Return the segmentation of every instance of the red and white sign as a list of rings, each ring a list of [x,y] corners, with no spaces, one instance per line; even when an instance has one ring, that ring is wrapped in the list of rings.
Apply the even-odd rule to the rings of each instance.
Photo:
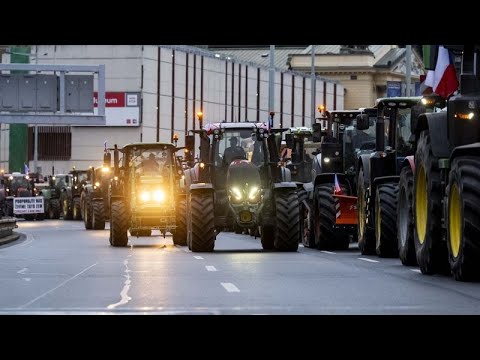
[[[106,126],[140,126],[140,93],[126,92],[105,92],[105,104]],[[94,96],[93,100],[94,104],[94,114],[98,114],[98,93],[94,91]]]

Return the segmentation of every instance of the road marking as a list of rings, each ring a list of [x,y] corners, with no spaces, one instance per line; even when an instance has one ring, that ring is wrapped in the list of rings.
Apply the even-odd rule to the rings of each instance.
[[[366,258],[357,258],[364,261],[375,263],[378,263],[379,261]]]
[[[28,282],[32,281],[31,280],[31,278],[24,278],[22,279]]]
[[[19,246],[25,246],[31,244],[35,239],[34,235],[30,234],[27,234],[27,240]]]
[[[98,264],[99,263],[94,263],[75,275],[59,284],[59,285],[51,289],[37,297],[25,304],[19,307],[20,308],[24,308],[31,305],[32,304],[42,298],[61,287],[69,282],[82,274]]]
[[[421,273],[421,270],[419,269],[409,269],[412,271],[417,273]]]
[[[337,253],[333,252],[321,250],[322,253],[331,254],[335,254]]]
[[[221,283],[221,284],[225,289],[228,292],[240,292],[240,291],[234,284],[230,283]]]
[[[18,271],[16,272],[19,274],[24,274],[28,269],[29,268],[24,268]]]
[[[127,295],[131,285],[130,275],[130,271],[128,267],[128,260],[124,260],[125,270],[123,271],[127,274],[125,275],[124,275],[126,279],[124,283],[124,287],[122,289],[120,293],[120,297],[121,297],[120,301],[116,303],[108,305],[107,309],[113,309],[117,307],[118,306],[127,304],[131,299],[131,297]]]
[[[201,256],[194,256],[195,259],[200,260],[202,260],[205,259]]]
[[[219,271],[214,267],[216,266],[206,266],[207,271]]]

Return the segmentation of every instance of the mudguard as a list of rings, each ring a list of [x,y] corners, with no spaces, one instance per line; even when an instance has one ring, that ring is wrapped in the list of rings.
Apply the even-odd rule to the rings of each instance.
[[[407,156],[403,161],[399,170],[401,171],[404,167],[410,167],[410,168],[412,171],[412,173],[415,173],[415,164],[414,155],[409,155],[411,156]]]
[[[373,152],[372,153],[360,155],[359,159],[358,160],[357,172],[357,176],[360,169],[361,168],[363,168],[364,176],[364,181],[367,186],[369,185],[370,181],[370,157],[372,156]]]
[[[450,165],[454,158],[461,156],[465,156],[469,155],[480,156],[480,142],[476,142],[478,143],[474,143],[466,145],[460,146],[454,149],[450,156]]]
[[[190,185],[190,192],[205,191],[214,191],[213,186],[211,183],[196,183]]]
[[[428,129],[431,141],[433,155],[438,158],[448,158],[450,155],[450,149],[451,149],[448,138],[448,123],[447,112],[439,112],[435,113],[427,113],[419,116],[415,134],[416,134],[416,139],[415,143],[417,145],[421,132]]]
[[[274,183],[273,186],[273,190],[275,191],[283,189],[289,189],[287,188],[296,189],[297,187],[297,186],[295,182],[281,182],[277,183]]]

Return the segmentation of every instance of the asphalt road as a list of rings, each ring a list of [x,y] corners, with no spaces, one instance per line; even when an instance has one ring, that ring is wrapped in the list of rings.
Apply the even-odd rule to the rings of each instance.
[[[193,314],[480,314],[480,283],[461,283],[443,275],[427,276],[420,274],[418,268],[402,266],[398,259],[384,259],[360,255],[355,243],[349,251],[324,252],[300,247],[297,253],[266,252],[261,249],[260,240],[246,235],[223,233],[218,237],[214,253],[192,253],[185,247],[174,247],[170,237],[131,238],[127,248],[112,248],[108,241],[108,231],[85,231],[82,222],[57,220],[30,222],[19,220],[19,232],[24,233],[23,239],[0,247],[0,314],[108,314],[112,313]]]

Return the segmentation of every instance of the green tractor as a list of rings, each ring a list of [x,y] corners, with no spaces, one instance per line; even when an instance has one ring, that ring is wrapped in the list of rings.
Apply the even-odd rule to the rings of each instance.
[[[44,181],[35,183],[35,187],[34,190],[37,196],[43,196],[44,200],[44,217],[48,219],[59,219],[61,214],[61,205],[60,200],[59,193],[55,185],[55,176],[49,176],[44,178]]]
[[[108,194],[112,171],[111,171],[110,167],[104,165],[96,168],[92,167],[89,168],[87,177],[88,181],[84,186],[80,197],[81,203],[81,212],[85,227],[88,230],[92,229],[97,230],[101,230],[105,229],[105,222],[108,218],[109,210]]]
[[[60,201],[62,205],[62,215],[64,220],[82,220],[81,205],[81,195],[84,186],[88,180],[88,170],[78,170],[74,168],[67,175],[61,174],[56,175],[56,185],[60,192]]]
[[[175,154],[180,148],[168,143],[131,143],[119,150],[116,144],[113,149],[113,171],[109,194],[110,216],[110,245],[115,246],[127,246],[128,240],[128,230],[132,236],[150,236],[153,229],[160,230],[164,237],[169,232],[173,234],[173,242],[177,245],[186,245],[186,218],[185,209],[186,205],[185,183],[183,170]],[[104,154],[104,166],[111,168],[110,154]],[[120,164],[120,153],[122,157]]]

